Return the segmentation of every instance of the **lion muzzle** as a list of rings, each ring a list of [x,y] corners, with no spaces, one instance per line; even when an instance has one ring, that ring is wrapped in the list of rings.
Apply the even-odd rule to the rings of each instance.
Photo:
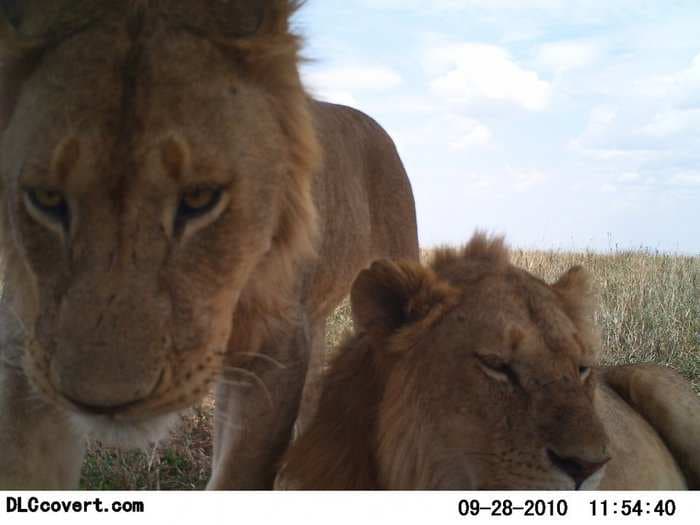
[[[69,293],[52,325],[47,327],[45,338],[38,339],[46,352],[48,368],[46,373],[53,389],[81,411],[100,414],[114,414],[143,402],[155,394],[163,380],[167,366],[166,354],[170,346],[167,326],[168,310],[154,295],[129,289],[105,295],[103,301],[97,293],[91,296],[92,308],[81,307],[75,294]]]

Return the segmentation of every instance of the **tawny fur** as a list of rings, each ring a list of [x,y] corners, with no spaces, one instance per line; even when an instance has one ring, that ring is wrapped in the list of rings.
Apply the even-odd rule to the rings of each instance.
[[[510,264],[502,239],[477,235],[463,250],[438,249],[429,268],[412,262],[381,261],[359,274],[351,293],[356,332],[340,347],[325,378],[317,417],[286,454],[283,464],[288,487],[307,489],[573,489],[575,480],[556,465],[550,453],[603,466],[577,482],[583,488],[622,489],[666,489],[697,488],[700,454],[700,400],[676,373],[653,365],[596,368],[599,340],[593,319],[598,300],[584,270],[575,266],[551,286]]]
[[[0,249],[4,269],[3,314],[0,323],[0,446],[7,451],[0,460],[0,487],[69,488],[76,485],[82,453],[78,432],[64,412],[96,411],[100,416],[85,415],[99,433],[117,427],[141,429],[195,403],[216,384],[217,404],[212,488],[271,488],[279,458],[286,447],[299,409],[306,371],[322,367],[324,319],[348,292],[354,275],[376,257],[418,258],[414,203],[408,180],[391,138],[372,119],[350,108],[314,101],[303,89],[298,70],[301,41],[288,22],[302,3],[292,0],[132,0],[126,3],[103,0],[0,2]],[[191,188],[221,188],[221,204],[201,221],[179,226],[172,224],[181,194]],[[73,213],[67,232],[27,204],[26,188],[57,190],[67,197]],[[47,423],[62,453],[32,461],[32,429]],[[14,417],[31,393],[44,404],[23,422]],[[303,405],[309,414],[314,411],[314,382],[308,382]],[[15,324],[22,328],[24,344],[5,343]]]

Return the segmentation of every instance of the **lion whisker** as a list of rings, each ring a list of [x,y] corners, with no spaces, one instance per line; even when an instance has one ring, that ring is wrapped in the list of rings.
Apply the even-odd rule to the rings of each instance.
[[[28,402],[31,404],[27,408],[28,411],[33,412],[37,411],[41,408],[41,402],[45,403],[45,401],[41,398],[39,394],[36,393],[32,393],[24,396],[23,400]]]
[[[490,452],[465,450],[458,448],[446,448],[442,450],[447,453],[457,453],[463,455],[471,455],[492,456],[499,456],[499,454]]]
[[[261,353],[245,352],[236,352],[235,356],[236,355],[247,356],[247,357],[258,358],[268,362],[280,369],[287,369],[287,366],[279,361],[266,354]]]
[[[18,371],[22,371],[21,358],[17,358],[11,359],[6,356],[2,356],[0,359],[0,363],[14,370]]]
[[[270,407],[270,408],[274,408],[274,401],[272,396],[268,388],[262,379],[255,373],[242,368],[228,366],[226,369],[228,371],[236,372],[250,379],[258,385],[262,389],[265,394]],[[219,380],[225,383],[230,380],[223,378]]]
[[[228,386],[241,387],[249,387],[253,385],[253,382],[241,380],[239,381],[223,378],[219,378],[218,382]]]
[[[223,425],[228,428],[235,430],[241,430],[245,428],[242,423],[233,421],[229,416],[229,414],[223,413],[215,413],[215,421],[218,423]]]
[[[19,326],[23,334],[28,333],[26,326],[24,322],[15,309],[12,305],[9,304],[5,306],[8,313],[10,313]]]

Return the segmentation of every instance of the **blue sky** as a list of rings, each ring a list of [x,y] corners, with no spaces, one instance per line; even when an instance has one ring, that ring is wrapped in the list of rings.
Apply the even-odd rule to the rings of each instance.
[[[464,242],[476,228],[505,234],[513,246],[573,249],[647,248],[699,254],[700,246],[700,1],[658,0],[309,0],[294,22],[307,41],[305,55],[312,61],[303,67],[304,82],[318,98],[354,106],[376,118],[394,138],[410,176],[416,197],[421,244],[426,245]]]

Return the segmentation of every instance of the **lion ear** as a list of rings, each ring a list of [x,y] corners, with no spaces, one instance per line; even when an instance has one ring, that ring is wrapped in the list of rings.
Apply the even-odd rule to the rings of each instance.
[[[580,330],[593,336],[597,333],[595,326],[595,314],[598,307],[598,299],[597,292],[589,275],[582,266],[574,266],[561,276],[552,286],[554,290],[562,300],[563,307],[565,312]]]
[[[395,262],[388,260],[381,260],[372,264],[370,268],[362,271],[356,278],[351,291],[351,301],[354,323],[358,331],[377,330],[384,332],[391,332],[407,324],[419,321],[429,316],[434,309],[451,302],[458,292],[448,284],[439,278],[433,270],[412,262]]]
[[[579,317],[580,314],[585,314],[593,306],[594,296],[594,292],[590,277],[583,267],[579,266],[573,266],[552,285],[554,289],[562,299],[567,313],[574,318]]]

